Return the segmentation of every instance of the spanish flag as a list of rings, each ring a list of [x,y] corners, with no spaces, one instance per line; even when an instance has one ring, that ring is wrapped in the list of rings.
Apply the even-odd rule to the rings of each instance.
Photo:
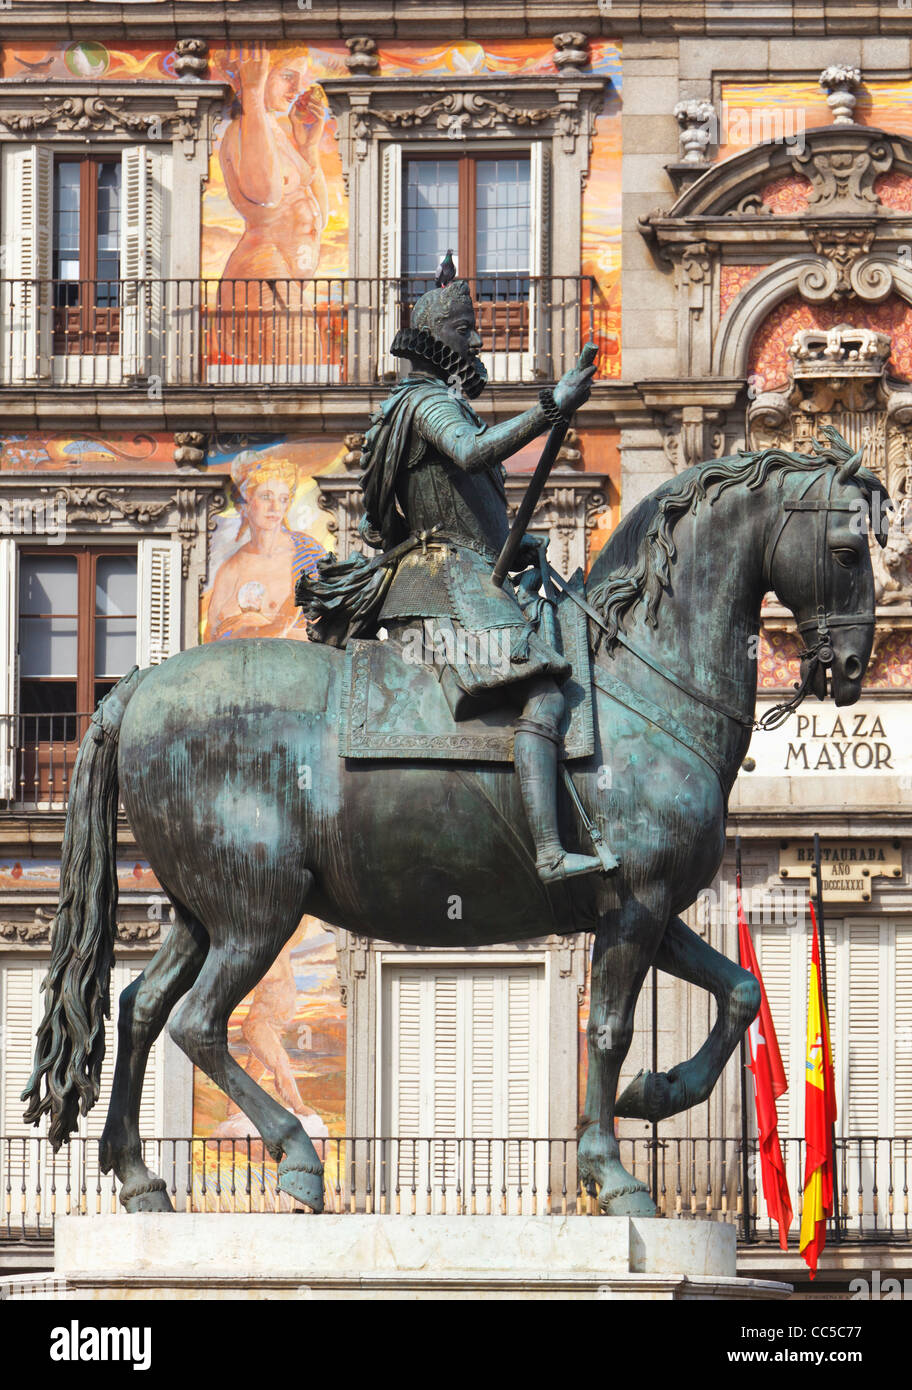
[[[822,988],[818,931],[813,904],[809,904],[812,923],[812,953],[808,999],[805,1089],[805,1131],[806,1153],[804,1199],[800,1231],[800,1250],[813,1278],[826,1240],[826,1222],[833,1210],[834,1173],[833,1128],[836,1118],[835,1085],[828,1022]]]

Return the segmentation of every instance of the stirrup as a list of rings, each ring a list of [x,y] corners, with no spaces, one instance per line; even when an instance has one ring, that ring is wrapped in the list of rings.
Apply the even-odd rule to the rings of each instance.
[[[603,859],[563,852],[559,856],[544,863],[536,862],[536,870],[541,880],[548,883],[585,875],[591,873],[605,873],[609,871]],[[613,867],[617,867],[616,859]]]

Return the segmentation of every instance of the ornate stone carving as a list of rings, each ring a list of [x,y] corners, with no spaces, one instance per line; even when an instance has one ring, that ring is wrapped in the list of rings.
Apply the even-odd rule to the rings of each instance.
[[[710,457],[720,457],[725,453],[724,412],[697,405],[674,408],[664,414],[662,441],[665,454],[675,471],[679,472]]]
[[[854,124],[854,110],[857,103],[856,88],[861,84],[861,73],[859,68],[843,65],[831,65],[822,71],[819,78],[819,85],[827,94],[827,103],[833,114],[834,124]]]
[[[685,164],[699,164],[705,162],[707,148],[711,144],[712,134],[711,127],[715,120],[715,111],[711,102],[690,100],[677,103],[673,113],[681,129],[680,137],[683,160]]]
[[[560,118],[564,113],[561,107],[523,108],[471,91],[448,92],[439,99],[411,108],[395,110],[377,110],[369,107],[362,115],[381,122],[391,129],[404,130],[431,123],[438,129],[457,138],[471,131],[515,126],[521,128],[533,127],[547,120]]]
[[[205,467],[208,441],[207,435],[200,431],[185,431],[174,433],[174,452],[173,456],[175,464],[181,466]]]
[[[796,334],[789,349],[789,380],[780,388],[759,394],[748,408],[749,443],[751,448],[778,447],[808,453],[823,424],[832,424],[856,447],[865,447],[865,464],[883,480],[902,518],[912,504],[912,390],[890,380],[886,373],[891,349],[890,335],[841,323],[830,329],[805,329]],[[912,554],[904,526],[895,522],[885,551],[872,542],[871,549],[878,605],[889,607],[894,616],[898,608],[912,606]]]
[[[180,143],[188,160],[205,153],[211,140],[215,108],[223,103],[230,90],[227,84],[208,82],[187,72],[180,80],[136,83],[115,80],[73,91],[73,84],[6,81],[0,90],[0,129],[27,136],[41,131],[43,140],[71,142],[78,139],[104,142],[122,140],[126,137]],[[206,64],[197,48],[182,55],[187,65]],[[194,45],[203,41],[186,41]]]
[[[0,124],[15,133],[31,133],[51,125],[59,134],[82,134],[89,135],[103,131],[144,135],[161,139],[166,125],[172,138],[181,139],[193,134],[193,127],[182,114],[175,112],[165,113],[139,112],[128,109],[124,98],[105,99],[99,96],[72,96],[61,100],[45,97],[46,108],[43,112],[14,114],[0,111]]]
[[[876,179],[893,166],[893,151],[886,141],[873,133],[862,148],[852,147],[841,150],[825,149],[816,150],[809,144],[795,151],[790,160],[793,170],[807,178],[812,185],[808,198],[809,211],[814,214],[825,210],[829,216],[835,213],[873,214],[882,203],[873,186]]]
[[[811,274],[804,277],[805,282],[800,288],[804,297],[810,300],[834,299],[838,301],[856,293],[851,277],[851,272],[856,262],[870,250],[874,237],[874,227],[862,225],[844,227],[828,222],[808,226],[808,236],[817,254],[826,258],[832,271],[823,277],[819,289]],[[892,286],[892,276],[888,276],[887,294]]]
[[[379,68],[379,60],[376,49],[376,42],[368,36],[359,35],[351,37],[345,40],[349,52],[345,60],[347,68],[352,72],[358,74],[370,75]]]
[[[553,37],[554,49],[552,59],[560,74],[567,75],[588,67],[590,63],[589,38],[581,32],[571,31],[557,34]]]
[[[55,915],[55,911],[36,906],[32,918],[9,919],[0,921],[0,944],[13,945],[41,946],[49,942]],[[157,943],[160,937],[161,923],[157,920],[136,919],[116,923],[116,940],[123,945],[132,945]]]
[[[115,516],[119,516],[139,526],[147,526],[159,519],[176,500],[172,495],[161,500],[135,499],[131,494],[133,490],[123,487],[70,486],[55,489],[55,503],[64,506],[67,523],[90,522],[101,525],[107,523]]]
[[[205,39],[179,38],[175,45],[174,69],[181,81],[201,80],[205,77],[208,67],[208,43]]]

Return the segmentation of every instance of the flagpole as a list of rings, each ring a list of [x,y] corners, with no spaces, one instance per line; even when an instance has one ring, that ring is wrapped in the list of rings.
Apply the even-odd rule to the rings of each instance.
[[[832,1032],[827,982],[824,909],[822,890],[820,839],[819,833],[815,832],[813,839],[814,871],[815,879],[815,903],[818,928],[821,988],[826,1015],[828,1036],[832,1050]],[[839,1185],[839,1167],[835,1139],[835,1125],[831,1124],[830,1130],[831,1148],[833,1159],[833,1214],[834,1236],[838,1242],[840,1236],[840,1221],[841,1209]]]
[[[750,1189],[750,1168],[748,1150],[748,1137],[749,1133],[748,1114],[746,1035],[742,1033],[740,1041],[740,1076],[741,1122],[742,1176],[742,1237],[746,1242],[751,1240]],[[740,901],[742,892],[742,875],[741,836],[736,834],[735,841],[736,881],[737,893]]]

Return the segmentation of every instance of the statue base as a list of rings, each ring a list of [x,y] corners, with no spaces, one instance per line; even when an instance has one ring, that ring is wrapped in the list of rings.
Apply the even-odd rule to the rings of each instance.
[[[54,1292],[44,1296],[98,1299],[467,1299],[707,1300],[785,1299],[791,1292],[791,1285],[736,1277],[736,1232],[731,1225],[708,1221],[586,1216],[449,1216],[258,1214],[147,1214],[58,1218],[55,1229]],[[37,1289],[29,1296],[21,1276],[12,1297],[42,1297]]]

